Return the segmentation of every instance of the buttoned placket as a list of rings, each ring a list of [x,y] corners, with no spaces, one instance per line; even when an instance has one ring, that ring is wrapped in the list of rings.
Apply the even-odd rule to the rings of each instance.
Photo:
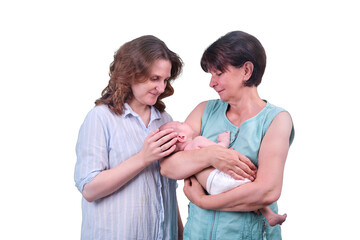
[[[157,187],[158,193],[160,197],[159,221],[158,237],[157,238],[158,240],[162,240],[164,236],[163,237],[164,221],[164,201],[162,187],[163,189],[161,178],[160,170],[160,166],[158,161],[156,161],[155,164],[158,174],[156,174],[157,180],[156,178],[157,183]],[[129,105],[127,105],[129,113],[133,115],[137,119],[145,133],[145,137],[149,135],[151,131],[153,131],[157,129],[153,129],[153,121],[160,118],[153,107],[151,107],[151,114],[149,123],[147,127],[145,125],[141,117],[137,113],[133,111]]]
[[[164,223],[164,201],[162,187],[163,189],[162,180],[161,182],[160,166],[158,161],[155,162],[158,174],[157,175],[157,181],[158,191],[160,198],[159,220],[159,227],[158,232],[159,234],[157,239],[160,240],[161,240],[165,237],[163,235]],[[152,126],[153,126],[153,121],[159,118],[156,113],[153,107],[152,107],[151,111],[151,115],[149,124],[147,129],[148,129],[149,132],[155,130]]]

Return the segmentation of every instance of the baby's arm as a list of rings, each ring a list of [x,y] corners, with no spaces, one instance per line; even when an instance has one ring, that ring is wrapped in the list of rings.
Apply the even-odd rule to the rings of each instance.
[[[213,145],[217,144],[222,146],[226,148],[228,148],[230,143],[230,131],[226,131],[226,132],[219,134],[217,139],[218,143],[212,141],[203,136],[198,136],[193,139],[185,148],[184,150],[191,150],[198,149]]]
[[[226,131],[226,132],[219,134],[217,139],[218,143],[216,143],[202,136],[198,136],[193,139],[185,148],[184,150],[198,149],[212,145],[218,144],[226,148],[228,148],[228,147],[230,143],[230,131]],[[214,171],[216,169],[212,167],[209,167],[199,172],[195,175],[200,184],[210,193],[212,194],[214,193],[209,192],[208,185],[208,180],[210,173]],[[226,182],[225,180],[225,189],[229,189],[226,186],[226,185],[234,187],[242,184],[248,181],[241,181],[235,180],[229,176],[225,177],[227,180]],[[214,190],[217,194],[216,190],[221,192],[225,191],[223,187],[221,186],[219,187],[213,187]],[[223,181],[219,181],[218,185],[222,183],[223,183]],[[224,178],[220,176],[220,179]],[[229,179],[231,179],[230,183]]]
[[[191,150],[198,149],[213,145],[214,145],[218,144],[210,140],[205,137],[201,136],[197,136],[187,145],[185,146],[184,150]],[[204,169],[196,174],[195,175],[200,184],[206,189],[206,187],[207,179],[210,174],[215,168],[211,167],[207,167],[209,168]]]
[[[208,146],[215,145],[216,143],[210,140],[203,136],[196,136],[191,142],[185,146],[184,150],[191,150],[203,148]]]
[[[225,147],[226,148],[228,148],[230,144],[230,131],[226,131],[226,132],[219,134],[217,140],[219,145],[221,145]]]

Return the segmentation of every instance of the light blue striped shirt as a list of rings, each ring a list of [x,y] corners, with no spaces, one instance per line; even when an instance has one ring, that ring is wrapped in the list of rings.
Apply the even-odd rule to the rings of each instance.
[[[165,177],[161,176],[159,162],[154,162],[126,184],[119,190],[108,196],[91,203],[82,198],[82,222],[81,239],[87,240],[94,239],[98,240],[123,239],[146,239],[150,240],[161,239],[177,239],[177,233],[178,229],[177,218],[176,181]],[[147,135],[163,124],[173,119],[165,112],[161,113],[151,106],[151,118],[148,127],[145,126],[140,116],[131,109],[126,103],[124,114],[119,116],[112,113],[106,105],[95,106],[87,115],[80,129],[76,147],[77,159],[74,176],[77,188],[82,192],[84,185],[89,182],[102,171],[116,166],[139,152]]]

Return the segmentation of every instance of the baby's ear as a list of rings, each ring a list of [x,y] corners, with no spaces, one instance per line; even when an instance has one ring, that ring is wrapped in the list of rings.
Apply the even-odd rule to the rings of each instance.
[[[185,140],[185,136],[181,135],[178,135],[177,140],[178,138],[178,142],[185,142],[186,138]]]

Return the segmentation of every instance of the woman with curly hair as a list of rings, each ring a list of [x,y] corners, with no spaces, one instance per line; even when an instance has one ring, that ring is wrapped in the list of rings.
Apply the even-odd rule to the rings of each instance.
[[[165,112],[165,105],[161,99],[172,95],[174,91],[171,83],[180,75],[182,68],[182,62],[178,55],[168,49],[164,42],[153,36],[147,35],[135,39],[124,44],[114,55],[114,60],[110,66],[110,79],[108,85],[103,91],[101,97],[95,101],[96,106],[88,113],[80,129],[76,147],[77,159],[75,170],[75,180],[77,188],[82,194],[82,224],[81,239],[178,239],[182,234],[182,223],[178,211],[176,195],[176,181],[162,176],[158,160],[170,154],[175,150],[176,134],[171,130],[161,131],[157,130],[163,124],[172,120],[171,116]]]

